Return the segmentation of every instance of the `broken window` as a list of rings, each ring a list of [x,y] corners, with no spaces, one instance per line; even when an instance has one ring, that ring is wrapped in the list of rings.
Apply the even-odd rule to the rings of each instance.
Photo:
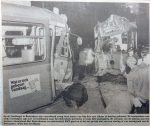
[[[2,34],[3,56],[3,65],[9,65],[25,63],[39,61],[44,60],[46,56],[46,45],[45,34],[45,30],[44,25],[40,24],[34,24],[15,22],[9,22],[4,21],[2,25]]]
[[[68,42],[69,40],[68,41],[68,36],[65,30],[59,27],[56,27],[56,31],[55,44],[54,48],[55,46],[55,52],[54,50],[55,54],[57,54],[58,56],[67,57],[69,56],[69,51],[70,47]]]
[[[128,44],[128,34],[129,33],[126,32],[122,33],[122,37],[121,35],[122,39],[122,43],[124,44]]]

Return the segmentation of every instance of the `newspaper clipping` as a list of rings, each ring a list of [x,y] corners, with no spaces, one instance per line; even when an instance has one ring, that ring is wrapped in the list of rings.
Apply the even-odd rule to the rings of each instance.
[[[0,85],[2,97],[1,99],[2,107],[1,125],[4,126],[57,126],[74,126],[78,125],[85,126],[111,126],[115,125],[122,126],[149,126],[149,71],[150,61],[149,38],[149,18],[150,14],[149,7],[149,2],[145,1],[127,1],[115,2],[109,1],[105,2],[91,1],[42,1],[17,0],[13,1],[7,0],[2,0],[1,5],[1,41],[0,45],[1,49],[1,70]]]

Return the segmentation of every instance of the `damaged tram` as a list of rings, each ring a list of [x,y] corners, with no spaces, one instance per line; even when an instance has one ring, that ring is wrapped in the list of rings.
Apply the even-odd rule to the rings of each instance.
[[[34,109],[47,104],[51,103],[56,96],[56,82],[61,83],[64,79],[67,81],[72,81],[72,55],[69,41],[70,29],[67,24],[67,16],[63,14],[59,14],[59,11],[56,7],[54,12],[41,8],[28,6],[18,5],[7,3],[2,3],[2,43],[3,49],[2,51],[3,55],[2,59],[3,63],[3,71],[4,105],[4,113],[23,113]]]
[[[117,15],[110,15],[110,17],[106,20],[103,22],[98,22],[94,28],[95,46],[94,50],[95,52],[96,57],[95,60],[95,71],[98,76],[100,75],[100,76],[106,73],[106,70],[110,69],[114,69],[121,70],[121,67],[124,62],[125,62],[125,58],[127,54],[127,50],[133,47],[134,51],[137,49],[137,27],[135,22],[131,22],[127,19],[123,17],[121,17]]]

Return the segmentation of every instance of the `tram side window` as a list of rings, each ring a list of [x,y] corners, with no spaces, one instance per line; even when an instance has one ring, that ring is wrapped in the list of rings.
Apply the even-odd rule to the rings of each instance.
[[[3,22],[2,27],[2,38],[3,52],[2,50],[3,56],[3,65],[9,65],[25,63],[39,61],[44,60],[46,56],[46,48],[45,31],[44,26],[41,24],[25,24],[10,22]]]

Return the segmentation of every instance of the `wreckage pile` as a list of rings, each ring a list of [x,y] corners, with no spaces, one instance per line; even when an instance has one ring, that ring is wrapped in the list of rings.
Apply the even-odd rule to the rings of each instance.
[[[114,75],[110,73],[108,73],[104,74],[101,78],[101,82],[112,82],[112,83],[126,85],[127,84],[127,80],[122,74]]]

